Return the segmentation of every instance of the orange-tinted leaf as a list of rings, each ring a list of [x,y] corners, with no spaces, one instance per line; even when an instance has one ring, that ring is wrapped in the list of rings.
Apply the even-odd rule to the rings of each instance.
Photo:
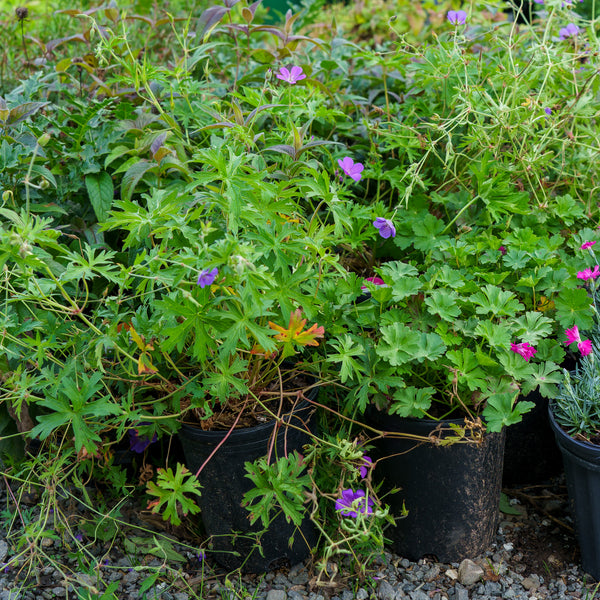
[[[307,331],[302,331],[306,324],[306,319],[302,319],[302,313],[301,309],[296,309],[290,316],[289,324],[287,329],[286,329],[269,321],[269,326],[276,331],[281,332],[274,338],[285,343],[293,342],[299,345],[305,345],[318,346],[317,338],[322,338],[324,335],[324,327],[313,324]]]

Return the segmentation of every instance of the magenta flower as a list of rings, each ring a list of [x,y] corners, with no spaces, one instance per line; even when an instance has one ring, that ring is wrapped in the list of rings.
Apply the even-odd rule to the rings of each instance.
[[[378,286],[387,287],[387,286],[382,278],[375,276],[373,277],[368,277],[364,279],[365,282],[369,282],[373,284]],[[360,290],[368,290],[368,288],[366,285],[362,285]]]
[[[207,269],[202,270],[199,275],[197,280],[197,284],[202,288],[212,285],[218,275],[218,270],[216,267],[211,270]]]
[[[501,254],[504,255],[507,253],[507,249],[503,246],[500,246],[499,249],[498,249]]]
[[[579,350],[582,356],[586,356],[592,352],[592,342],[589,340],[583,340],[577,344]]]
[[[378,229],[380,234],[382,238],[387,239],[391,237],[395,237],[396,233],[396,229],[391,220],[380,217],[377,217],[373,223],[373,226]]]
[[[571,37],[575,37],[579,34],[580,30],[578,26],[573,23],[569,23],[566,27],[560,29],[559,34],[560,39],[563,40],[567,39]]]
[[[360,489],[355,492],[352,489],[342,490],[342,498],[335,501],[335,509],[341,512],[342,516],[346,516],[354,518],[358,518],[358,512],[369,515],[372,514],[372,506],[374,505],[374,501],[370,498],[366,498],[365,491]]]
[[[365,455],[361,458],[363,458],[363,462],[364,464],[359,467],[359,470],[361,478],[364,479],[366,478],[369,470],[372,466],[372,459]]]
[[[277,72],[275,75],[279,80],[285,81],[291,84],[294,84],[303,79],[307,77],[303,72],[302,67],[296,66],[292,66],[290,70],[285,67],[281,67],[278,74]]]
[[[360,163],[355,163],[351,157],[345,157],[342,159],[338,159],[338,163],[340,167],[347,176],[351,177],[354,181],[358,182],[362,176],[361,174],[364,169],[364,165]]]
[[[577,272],[577,278],[581,279],[585,281],[597,278],[600,274],[600,266],[596,265],[593,270],[591,268],[587,268],[582,271]]]
[[[583,250],[591,248],[592,246],[596,244],[596,241],[586,241],[581,245],[581,249]]]
[[[527,362],[536,354],[537,350],[526,342],[517,344],[511,343],[511,350],[516,353],[522,356],[525,360]]]
[[[465,24],[467,17],[467,13],[462,10],[456,11],[452,10],[447,13],[447,18],[449,22],[456,26],[459,25]]]
[[[575,342],[579,342],[580,340],[580,335],[578,329],[579,328],[575,325],[570,329],[566,329],[565,334],[567,337],[567,339],[564,343],[568,345]]]
[[[566,329],[565,332],[567,339],[564,343],[569,345],[569,344],[577,342],[577,346],[582,356],[586,356],[592,352],[592,342],[589,340],[581,340],[577,325],[570,329]]]

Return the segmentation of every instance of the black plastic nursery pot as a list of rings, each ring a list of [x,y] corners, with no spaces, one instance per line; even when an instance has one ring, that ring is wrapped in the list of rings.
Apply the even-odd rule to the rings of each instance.
[[[563,468],[560,451],[557,445],[548,415],[548,399],[541,396],[539,392],[535,390],[522,399],[535,403],[535,407],[523,415],[522,421],[507,428],[504,457],[503,480],[503,485],[520,484],[535,484],[560,474]]]
[[[198,502],[201,509],[201,517],[206,532],[211,538],[211,555],[226,569],[257,573],[264,572],[285,564],[294,565],[305,559],[316,544],[316,531],[310,520],[305,519],[299,530],[280,514],[272,521],[267,532],[257,540],[257,535],[262,529],[260,521],[250,526],[248,510],[241,505],[244,494],[251,489],[253,484],[245,475],[244,463],[266,456],[276,425],[275,420],[260,425],[233,430],[228,436],[228,431],[205,431],[199,428],[184,424],[179,433],[188,470],[196,473],[223,439],[227,439],[205,465],[198,478],[202,486],[202,495]],[[292,426],[281,425],[278,429],[272,454],[273,458],[301,449],[311,440],[308,432],[314,429],[314,409],[306,400],[283,419]]]
[[[442,562],[456,562],[479,555],[490,546],[495,536],[498,519],[505,435],[501,433],[485,434],[480,444],[460,443],[444,446],[401,438],[385,437],[375,442],[378,461],[373,477],[383,482],[382,493],[400,487],[400,492],[387,495],[384,501],[389,504],[393,515],[400,516],[403,506],[408,510],[408,517],[396,520],[396,526],[386,530],[386,536],[391,539],[396,553],[413,561],[432,556]],[[384,431],[429,437],[439,425],[442,429],[441,439],[453,434],[449,424],[464,425],[463,420],[448,420],[410,419],[379,413],[373,417],[373,425]]]
[[[551,402],[548,410],[550,422],[563,458],[571,513],[574,519],[577,537],[581,552],[582,568],[600,582],[600,446],[585,442],[576,440],[567,434],[554,419]]]

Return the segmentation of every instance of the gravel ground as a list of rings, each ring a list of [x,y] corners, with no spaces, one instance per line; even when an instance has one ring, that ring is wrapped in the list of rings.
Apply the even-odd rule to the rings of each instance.
[[[505,489],[513,509],[519,514],[501,514],[495,543],[484,556],[466,558],[462,563],[444,564],[429,559],[415,563],[390,553],[385,554],[363,582],[336,569],[330,581],[318,581],[309,562],[262,575],[227,576],[211,563],[210,557],[200,560],[192,537],[174,540],[167,551],[178,553],[165,560],[152,542],[152,530],[163,536],[168,533],[160,521],[150,518],[139,522],[139,512],[123,510],[120,519],[144,526],[144,537],[129,536],[127,542],[107,540],[103,542],[84,536],[79,549],[65,541],[67,536],[53,535],[38,540],[37,564],[22,560],[16,567],[11,561],[20,550],[15,544],[19,536],[11,517],[11,508],[4,491],[0,491],[0,500],[9,510],[2,513],[4,522],[0,524],[0,564],[11,565],[0,573],[0,600],[37,600],[59,598],[149,600],[155,598],[166,600],[186,600],[195,598],[227,600],[444,600],[487,600],[498,599],[531,600],[600,599],[600,588],[580,569],[578,549],[573,535],[563,481],[559,478],[544,485]],[[37,518],[36,498],[31,498],[29,507],[19,506],[25,520]],[[131,543],[139,551],[132,560]],[[53,532],[51,518],[47,530]]]

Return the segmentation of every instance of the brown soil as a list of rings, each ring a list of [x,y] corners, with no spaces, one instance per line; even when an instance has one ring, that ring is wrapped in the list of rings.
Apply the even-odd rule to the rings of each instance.
[[[521,515],[509,515],[501,514],[501,524],[506,541],[514,546],[510,562],[515,562],[513,568],[526,574],[535,573],[553,578],[560,577],[568,564],[580,562],[579,550],[574,531],[574,526],[570,513],[567,492],[563,476],[552,480],[544,485],[522,486],[504,489],[504,493],[510,498],[520,500],[517,508],[521,511]]]

